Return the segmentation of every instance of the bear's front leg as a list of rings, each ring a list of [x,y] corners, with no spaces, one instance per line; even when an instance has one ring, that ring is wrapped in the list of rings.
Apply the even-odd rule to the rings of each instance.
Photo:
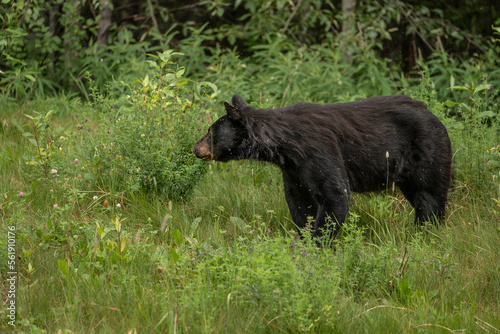
[[[328,187],[329,189],[317,195],[317,200],[319,203],[317,212],[315,216],[314,225],[314,229],[315,231],[313,236],[319,238],[325,234],[329,235],[329,239],[335,239],[347,216],[349,208],[350,191],[347,187],[343,187],[336,185]]]
[[[301,182],[296,176],[289,172],[283,170],[283,178],[285,197],[293,220],[299,230],[300,231],[306,227],[308,223],[308,216],[312,219],[317,216],[318,206],[312,195],[312,190]]]
[[[304,169],[299,173],[293,173],[289,171],[283,171],[283,177],[285,192],[285,196],[293,221],[301,232],[308,224],[312,224],[313,232],[313,237],[321,237],[328,229],[334,239],[347,216],[349,205],[350,190],[347,181],[340,177],[330,175],[315,173],[303,173]],[[308,219],[312,217],[312,221]]]

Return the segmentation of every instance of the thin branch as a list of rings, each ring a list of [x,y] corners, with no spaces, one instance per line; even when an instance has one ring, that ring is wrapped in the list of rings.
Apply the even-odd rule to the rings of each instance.
[[[412,330],[421,327],[430,327],[432,326],[440,328],[447,330],[451,333],[454,333],[465,332],[465,329],[453,330],[444,326],[436,324],[420,324],[422,325],[415,326],[410,329]]]
[[[295,15],[303,0],[298,0],[297,4],[289,17],[286,22],[284,27],[282,28],[281,32],[283,33],[287,30],[289,25],[291,21]]]
[[[147,0],[148,5],[150,13],[151,18],[156,29],[158,29],[158,24],[155,17],[154,13],[154,9],[151,0]]]
[[[295,70],[290,79],[286,88],[285,89],[280,106],[281,107],[283,107],[284,102],[292,83],[295,76],[297,75],[299,68],[303,61],[303,56],[301,52],[299,52],[301,58],[299,63],[295,64]]]
[[[381,308],[389,308],[398,310],[402,310],[414,312],[413,310],[407,308],[401,307],[396,307],[388,305],[380,305],[373,307],[357,315],[351,319],[351,321],[359,317],[364,314],[376,309]]]
[[[192,3],[194,4],[186,5],[181,7],[170,9],[167,11],[172,12],[179,11],[188,9],[200,6],[202,5],[199,3]]]
[[[475,324],[487,331],[482,325],[486,325],[488,328],[493,329],[496,333],[500,333],[500,330],[483,320],[477,317],[477,316],[473,316],[479,321]]]

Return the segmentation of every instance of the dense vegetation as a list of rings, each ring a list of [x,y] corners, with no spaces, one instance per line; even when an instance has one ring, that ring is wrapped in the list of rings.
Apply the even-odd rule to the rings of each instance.
[[[337,1],[220,1],[198,2],[171,1],[168,8],[160,1],[87,2],[39,0],[1,3],[0,62],[0,264],[2,299],[0,331],[14,329],[8,324],[9,288],[9,231],[15,229],[16,331],[28,333],[203,333],[207,332],[416,333],[500,332],[500,112],[498,102],[500,76],[498,4],[494,1],[461,1],[451,9],[447,1],[357,1],[352,31],[341,28],[345,18]],[[445,225],[414,227],[412,208],[398,191],[353,196],[348,222],[332,247],[317,248],[310,238],[299,239],[284,200],[279,169],[259,162],[206,163],[196,160],[189,150],[211,122],[224,113],[221,103],[237,92],[257,106],[278,107],[299,101],[342,102],[382,94],[407,94],[425,102],[449,130],[454,152],[454,181]]]

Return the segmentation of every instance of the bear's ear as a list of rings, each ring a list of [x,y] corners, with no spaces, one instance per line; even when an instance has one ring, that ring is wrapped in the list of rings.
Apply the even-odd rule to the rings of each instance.
[[[231,120],[238,121],[242,119],[242,115],[241,111],[237,108],[233,106],[226,102],[224,102],[224,103],[227,113],[228,116]]]
[[[243,107],[247,106],[247,104],[242,97],[236,94],[232,96],[232,105],[237,108],[240,109]]]

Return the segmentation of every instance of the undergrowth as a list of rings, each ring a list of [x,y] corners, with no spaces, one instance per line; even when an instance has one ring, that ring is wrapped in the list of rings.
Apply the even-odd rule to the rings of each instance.
[[[268,61],[270,71],[257,78],[240,74],[246,63],[230,55],[220,56],[224,62],[213,64],[213,72],[222,77],[216,84],[186,78],[180,55],[169,52],[149,58],[139,79],[122,85],[129,93],[116,95],[115,90],[90,86],[88,102],[66,96],[17,104],[6,98],[0,111],[0,189],[1,243],[6,246],[8,228],[16,227],[17,300],[16,331],[28,333],[103,333],[308,332],[312,333],[459,332],[499,331],[498,311],[500,296],[500,168],[497,93],[487,82],[465,82],[451,85],[456,95],[436,91],[436,77],[424,75],[417,85],[406,83],[405,92],[425,102],[448,128],[454,149],[454,186],[450,194],[445,225],[414,227],[412,208],[398,191],[353,196],[348,221],[335,241],[324,240],[321,249],[306,230],[299,235],[291,219],[283,195],[281,176],[276,167],[256,162],[207,163],[197,161],[187,150],[206,130],[210,122],[222,115],[220,103],[232,87],[242,89],[252,103],[269,107],[288,104],[297,99],[331,102],[350,100],[366,95],[394,93],[394,76],[385,77],[383,64],[377,63],[378,74],[365,67],[354,77],[335,74],[350,69],[343,62],[330,61],[346,55],[321,49],[311,53],[301,49]],[[2,297],[8,289],[6,261],[0,263]],[[253,85],[267,75],[276,77],[271,85]],[[0,330],[11,330],[7,322],[1,321]],[[331,68],[324,72],[319,64],[326,62]],[[334,88],[336,80],[342,80],[342,88]],[[4,298],[1,313],[8,315]],[[321,86],[317,78],[328,80]]]

